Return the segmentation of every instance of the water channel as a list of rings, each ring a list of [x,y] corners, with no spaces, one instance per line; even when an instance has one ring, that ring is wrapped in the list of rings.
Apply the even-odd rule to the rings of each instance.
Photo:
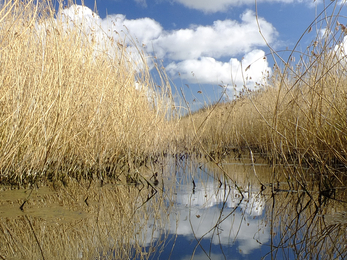
[[[195,259],[345,259],[347,255],[347,217],[344,188],[336,189],[334,195],[322,198],[322,193],[314,190],[291,190],[286,182],[278,181],[272,186],[273,168],[259,159],[255,164],[248,159],[230,159],[219,164],[183,158],[166,158],[154,166],[141,170],[137,174],[137,179],[131,182],[122,180],[96,181],[70,181],[69,185],[55,184],[27,189],[10,189],[3,186],[0,195],[0,259]],[[283,167],[278,167],[277,171],[284,171]],[[151,176],[151,172],[158,173]]]

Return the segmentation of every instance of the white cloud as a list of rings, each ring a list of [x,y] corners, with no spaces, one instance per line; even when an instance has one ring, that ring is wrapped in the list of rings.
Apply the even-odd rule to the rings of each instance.
[[[203,57],[199,59],[191,59],[182,61],[177,63],[173,62],[166,67],[171,76],[175,76],[179,73],[181,78],[195,83],[206,84],[214,84],[237,85],[239,91],[245,83],[250,89],[257,83],[265,83],[264,77],[271,69],[268,64],[264,51],[260,50],[254,50],[247,53],[242,60],[242,67],[240,61],[235,58],[231,58],[229,62],[222,62],[210,57]]]
[[[264,46],[265,42],[259,33],[259,31],[254,12],[249,9],[241,15],[241,22],[233,20],[215,21],[212,26],[196,26],[193,28],[176,30],[169,33],[164,33],[153,41],[154,52],[160,57],[166,56],[171,59],[175,60],[196,59],[200,57],[207,56],[215,58],[228,57],[247,52],[251,50],[256,46]],[[263,18],[259,18],[260,25],[263,33],[268,42],[272,42],[278,34],[275,28]]]
[[[167,66],[167,70],[171,76],[175,76],[179,73],[181,78],[187,80],[191,82],[207,84],[217,84],[223,82],[230,82],[231,78],[231,71],[232,63],[225,63],[218,61],[213,58],[209,57],[203,57],[199,59],[193,59],[185,60],[181,62],[177,63],[171,63]]]
[[[240,21],[230,20],[216,21],[210,26],[202,26],[194,25],[189,28],[170,31],[165,31],[159,23],[152,19],[148,18],[129,20],[122,14],[110,15],[103,19],[86,7],[74,5],[62,11],[62,18],[71,21],[74,26],[78,25],[88,35],[97,41],[96,49],[103,51],[108,50],[112,56],[112,44],[117,41],[125,41],[130,59],[141,69],[142,59],[137,48],[130,42],[135,40],[140,50],[142,43],[148,53],[154,52],[157,57],[171,62],[167,67],[167,71],[173,76],[180,73],[182,78],[194,83],[198,82],[204,84],[214,84],[237,85],[239,89],[245,84],[251,88],[256,82],[263,83],[264,73],[270,70],[267,61],[264,57],[265,53],[257,48],[265,46],[265,42],[260,35],[254,12],[247,9],[240,17]],[[263,18],[258,18],[263,34],[269,43],[273,42],[278,34],[275,28]],[[240,61],[233,57],[237,55],[244,55],[242,62],[242,73]],[[221,58],[231,59],[227,62],[220,61]],[[148,58],[149,67],[152,63]],[[250,69],[245,70],[251,64]]]
[[[254,5],[255,1],[253,0],[213,0],[215,1],[207,0],[173,0],[187,7],[192,9],[196,9],[207,13],[221,12],[226,11],[230,8],[232,7],[246,5]],[[313,0],[258,0],[257,3],[262,3],[266,2],[273,3],[271,2],[291,3],[296,2],[300,3],[305,2],[310,4]]]
[[[176,0],[176,2],[178,2],[189,8],[200,10],[206,12],[211,12],[226,11],[229,7],[233,6],[237,6],[243,4],[249,4],[246,2],[250,2],[248,0],[242,1],[244,0],[216,0],[212,1],[208,0]]]
[[[345,68],[346,68],[347,64],[346,57],[347,59],[347,36],[344,36],[343,40],[338,44],[334,47],[334,48],[330,53],[334,59],[334,63],[337,63]]]
[[[71,7],[62,11],[62,20],[68,19],[73,21],[74,25],[82,25],[83,29],[86,33],[92,32],[100,37],[102,35],[106,35],[116,40],[128,38],[130,41],[130,36],[135,37],[140,44],[147,44],[161,35],[163,30],[160,24],[151,18],[142,18],[134,20],[128,20],[125,15],[120,14],[108,15],[105,19],[101,19],[97,14],[87,7],[76,5],[72,5]]]
[[[64,21],[65,19],[69,19],[72,21],[79,21],[79,22],[83,21],[89,25],[92,26],[96,24],[101,21],[100,17],[89,8],[85,6],[73,5],[72,6],[68,8],[63,10],[61,14],[61,17]]]
[[[117,42],[127,45],[127,49],[128,59],[131,60],[133,65],[140,71],[143,67],[143,62],[141,50],[141,44],[147,44],[161,35],[163,30],[160,24],[154,20],[149,18],[144,18],[133,20],[128,20],[123,14],[110,15],[103,19],[102,19],[88,7],[77,5],[72,5],[72,6],[62,11],[59,19],[66,23],[66,29],[76,26],[80,28],[81,32],[89,38],[90,42],[96,43],[94,46],[96,53],[101,51],[106,52],[113,58],[118,50],[117,46]],[[151,61],[147,60],[149,67],[151,66]]]
[[[110,15],[105,18],[102,22],[102,27],[114,29],[110,32],[115,36],[113,32],[116,31],[119,33],[123,31],[125,35],[131,36],[137,39],[140,44],[149,44],[153,40],[157,38],[162,34],[163,30],[160,24],[154,20],[150,18],[142,18],[134,20],[129,20],[123,15]]]
[[[221,260],[225,259],[225,255],[221,254],[216,254],[212,253],[212,252],[207,255],[203,252],[201,252],[194,255],[194,260],[206,260],[210,259],[217,260]],[[187,255],[182,257],[181,260],[191,260],[192,258],[191,254],[189,254]]]

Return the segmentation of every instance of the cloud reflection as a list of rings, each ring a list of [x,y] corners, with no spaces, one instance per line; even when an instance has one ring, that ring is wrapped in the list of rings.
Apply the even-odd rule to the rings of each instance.
[[[269,228],[267,228],[263,215],[265,203],[264,197],[255,192],[250,189],[243,192],[243,198],[236,188],[222,185],[220,188],[218,182],[212,180],[202,183],[198,183],[194,191],[191,183],[184,185],[179,185],[179,189],[175,198],[176,205],[169,215],[169,223],[164,226],[160,226],[160,220],[150,220],[151,223],[146,225],[143,235],[144,246],[148,246],[160,237],[161,233],[183,236],[187,239],[192,241],[196,239],[198,241],[200,238],[207,239],[215,245],[219,245],[231,247],[237,245],[239,252],[245,255],[250,253],[254,250],[260,248],[262,244],[267,243],[270,238]],[[168,213],[163,213],[162,218],[166,217]]]

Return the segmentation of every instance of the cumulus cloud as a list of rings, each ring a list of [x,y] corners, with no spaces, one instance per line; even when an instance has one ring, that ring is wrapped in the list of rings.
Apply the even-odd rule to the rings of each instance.
[[[137,69],[140,70],[146,65],[152,67],[151,60],[147,60],[147,64],[143,64],[143,55],[141,52],[141,44],[148,44],[161,35],[163,30],[160,24],[154,20],[149,18],[144,18],[133,20],[126,19],[126,16],[121,14],[109,15],[104,19],[102,19],[88,7],[77,5],[72,5],[72,6],[62,11],[58,19],[64,22],[67,30],[68,28],[77,26],[81,31],[91,42],[95,43],[94,48],[96,53],[100,51],[107,52],[112,58],[118,52],[117,43],[118,42],[127,46],[127,52],[128,58]]]
[[[126,36],[133,36],[141,44],[147,44],[161,35],[163,30],[160,24],[151,18],[142,18],[134,20],[130,20],[126,19],[126,16],[121,14],[109,15],[104,19],[102,19],[88,7],[76,5],[73,5],[69,8],[63,10],[61,16],[63,20],[67,19],[73,22],[74,25],[83,26],[84,33],[89,33],[93,32],[94,35],[105,35],[109,38],[113,38],[115,40],[126,39]]]
[[[86,7],[74,5],[62,11],[62,19],[70,19],[75,24],[82,25],[86,34],[93,35],[99,44],[98,48],[112,50],[112,48],[107,48],[112,42],[123,41],[128,47],[128,51],[135,64],[141,64],[142,57],[138,54],[138,49],[133,46],[134,41],[149,53],[153,53],[159,58],[163,59],[169,64],[166,68],[170,75],[174,76],[180,73],[181,77],[192,83],[212,84],[237,85],[240,89],[243,85],[250,86],[256,82],[262,82],[265,73],[270,71],[267,61],[264,57],[265,53],[258,48],[266,45],[260,34],[254,11],[246,10],[240,17],[240,21],[232,20],[216,21],[210,26],[193,25],[189,28],[170,31],[165,31],[159,23],[149,18],[143,18],[132,20],[126,19],[126,16],[120,14],[110,15],[103,19]],[[263,35],[270,44],[276,39],[278,33],[271,23],[260,17],[259,21]],[[243,55],[242,62],[233,57]],[[229,62],[220,61],[229,59]]]
[[[166,69],[172,76],[176,76],[179,72],[181,78],[192,82],[197,81],[200,83],[210,84],[214,84],[220,82],[230,82],[231,76],[231,71],[232,63],[225,63],[218,61],[213,58],[209,57],[203,57],[199,59],[190,59],[175,63],[174,62],[169,64]]]
[[[196,9],[207,13],[221,12],[226,11],[230,8],[232,7],[246,5],[254,5],[254,0],[213,0],[215,1],[207,0],[173,0],[187,7],[192,9]],[[260,0],[256,1],[259,3],[263,3],[267,2],[270,3],[274,2],[291,3],[296,2],[300,3],[305,2],[311,4],[312,0]]]
[[[119,33],[123,31],[123,35],[128,35],[135,38],[141,44],[148,44],[152,41],[157,38],[162,34],[163,30],[162,26],[154,20],[150,18],[142,18],[133,20],[129,20],[123,15],[110,15],[105,18],[102,22],[102,26],[106,29],[106,28],[110,28]]]
[[[84,21],[87,25],[91,27],[95,25],[100,23],[101,20],[100,17],[89,8],[85,6],[73,5],[72,6],[63,10],[60,17],[62,20],[67,21],[65,20],[76,22],[80,22]]]
[[[196,59],[200,57],[205,56],[216,58],[233,56],[241,53],[245,53],[257,46],[264,46],[265,42],[259,33],[259,31],[254,12],[249,9],[241,15],[241,22],[233,20],[216,21],[210,26],[194,26],[193,28],[176,30],[169,33],[164,33],[153,41],[154,52],[160,57],[166,56],[171,59],[175,60]],[[263,18],[259,18],[260,25],[263,33],[268,42],[272,42],[277,35],[276,29]]]
[[[192,83],[209,84],[222,84],[228,86],[233,86],[238,92],[244,85],[253,90],[255,83],[264,84],[266,75],[271,72],[264,52],[258,48],[266,45],[259,32],[259,30],[254,12],[250,10],[246,10],[241,16],[240,22],[232,20],[216,21],[210,26],[196,26],[192,28],[173,31],[169,33],[165,32],[152,42],[155,54],[162,58],[165,57],[173,61],[166,68],[171,76],[176,76],[180,73],[180,77]],[[272,43],[276,38],[278,34],[275,28],[263,18],[259,18],[259,23],[263,34],[269,43]],[[244,57],[242,61],[235,58],[230,58],[242,54]],[[229,62],[224,62],[219,59],[230,59]]]
[[[199,59],[191,59],[182,61],[177,63],[173,62],[166,67],[171,76],[175,76],[179,73],[181,78],[192,82],[204,84],[223,84],[227,86],[237,86],[237,90],[240,90],[245,85],[251,88],[257,83],[264,84],[266,75],[271,72],[264,51],[257,49],[247,53],[241,61],[235,58],[231,58],[228,62],[222,62],[210,57],[202,57]]]

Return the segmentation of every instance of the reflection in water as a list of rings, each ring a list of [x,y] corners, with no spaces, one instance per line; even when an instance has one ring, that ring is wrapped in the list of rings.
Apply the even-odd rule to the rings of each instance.
[[[156,237],[160,237],[160,232],[165,233],[168,240],[175,241],[161,247],[161,251],[153,252],[151,259],[274,259],[345,259],[347,255],[347,222],[341,217],[346,216],[346,203],[339,203],[346,200],[345,192],[337,193],[335,198],[322,198],[322,194],[313,188],[309,190],[289,190],[286,182],[276,182],[276,192],[273,192],[272,187],[267,181],[271,175],[270,168],[264,165],[260,164],[255,168],[238,163],[226,165],[223,170],[229,175],[218,173],[217,167],[202,167],[198,164],[190,168],[185,165],[176,170],[176,183],[175,196],[170,197],[169,201],[175,204],[169,218],[169,223],[157,229]],[[259,177],[266,186],[265,192],[257,181]],[[251,178],[250,173],[257,172],[257,178]],[[238,188],[234,187],[237,181]],[[242,190],[240,194],[238,187]]]
[[[174,203],[174,207],[169,217],[169,222],[160,228],[156,227],[156,231],[150,235],[147,231],[147,241],[142,246],[147,246],[160,237],[161,232],[175,237],[176,245],[173,249],[169,248],[174,256],[172,259],[182,258],[186,254],[191,255],[195,255],[196,259],[216,259],[216,257],[221,255],[221,247],[227,250],[235,245],[237,253],[243,255],[249,255],[254,249],[259,249],[261,245],[270,241],[270,231],[264,220],[265,197],[260,192],[260,187],[248,186],[243,187],[242,195],[230,179],[221,175],[212,175],[197,165],[194,166],[192,172],[187,171],[187,167],[181,167],[176,170],[175,194],[168,199],[168,203]],[[211,245],[218,246],[216,252],[208,252]],[[191,246],[187,249],[177,245],[188,242]],[[165,260],[166,255],[164,251],[156,256]],[[208,246],[206,250],[203,246],[207,242]],[[229,255],[225,252],[223,259]],[[152,221],[149,225],[155,227]]]
[[[270,168],[259,164],[256,168],[239,162],[221,165],[224,171],[212,164],[178,160],[166,162],[162,169],[163,175],[155,189],[146,180],[141,174],[137,184],[128,185],[125,179],[115,183],[104,181],[102,186],[99,182],[83,183],[71,182],[69,186],[57,189],[42,187],[33,191],[0,191],[0,259],[7,259],[251,259],[343,259],[347,257],[346,216],[346,204],[339,201],[345,201],[346,196],[344,187],[337,189],[333,198],[328,198],[313,189],[309,191],[293,191],[283,187],[286,183],[275,183],[281,187],[274,193],[269,184]],[[27,200],[22,211],[18,208]],[[259,178],[266,188],[260,185]]]
[[[269,231],[265,226],[263,218],[259,218],[262,214],[265,204],[264,196],[260,195],[258,190],[253,191],[251,188],[242,191],[242,195],[232,184],[223,185],[222,183],[228,183],[228,180],[223,180],[220,184],[212,178],[197,183],[194,193],[192,192],[191,185],[181,185],[177,193],[177,215],[178,219],[177,223],[172,215],[169,222],[173,224],[170,231],[185,236],[208,239],[215,244],[230,245],[237,241],[240,243],[239,248],[244,254],[247,254],[256,248],[260,248],[260,243],[268,242],[269,238]]]

